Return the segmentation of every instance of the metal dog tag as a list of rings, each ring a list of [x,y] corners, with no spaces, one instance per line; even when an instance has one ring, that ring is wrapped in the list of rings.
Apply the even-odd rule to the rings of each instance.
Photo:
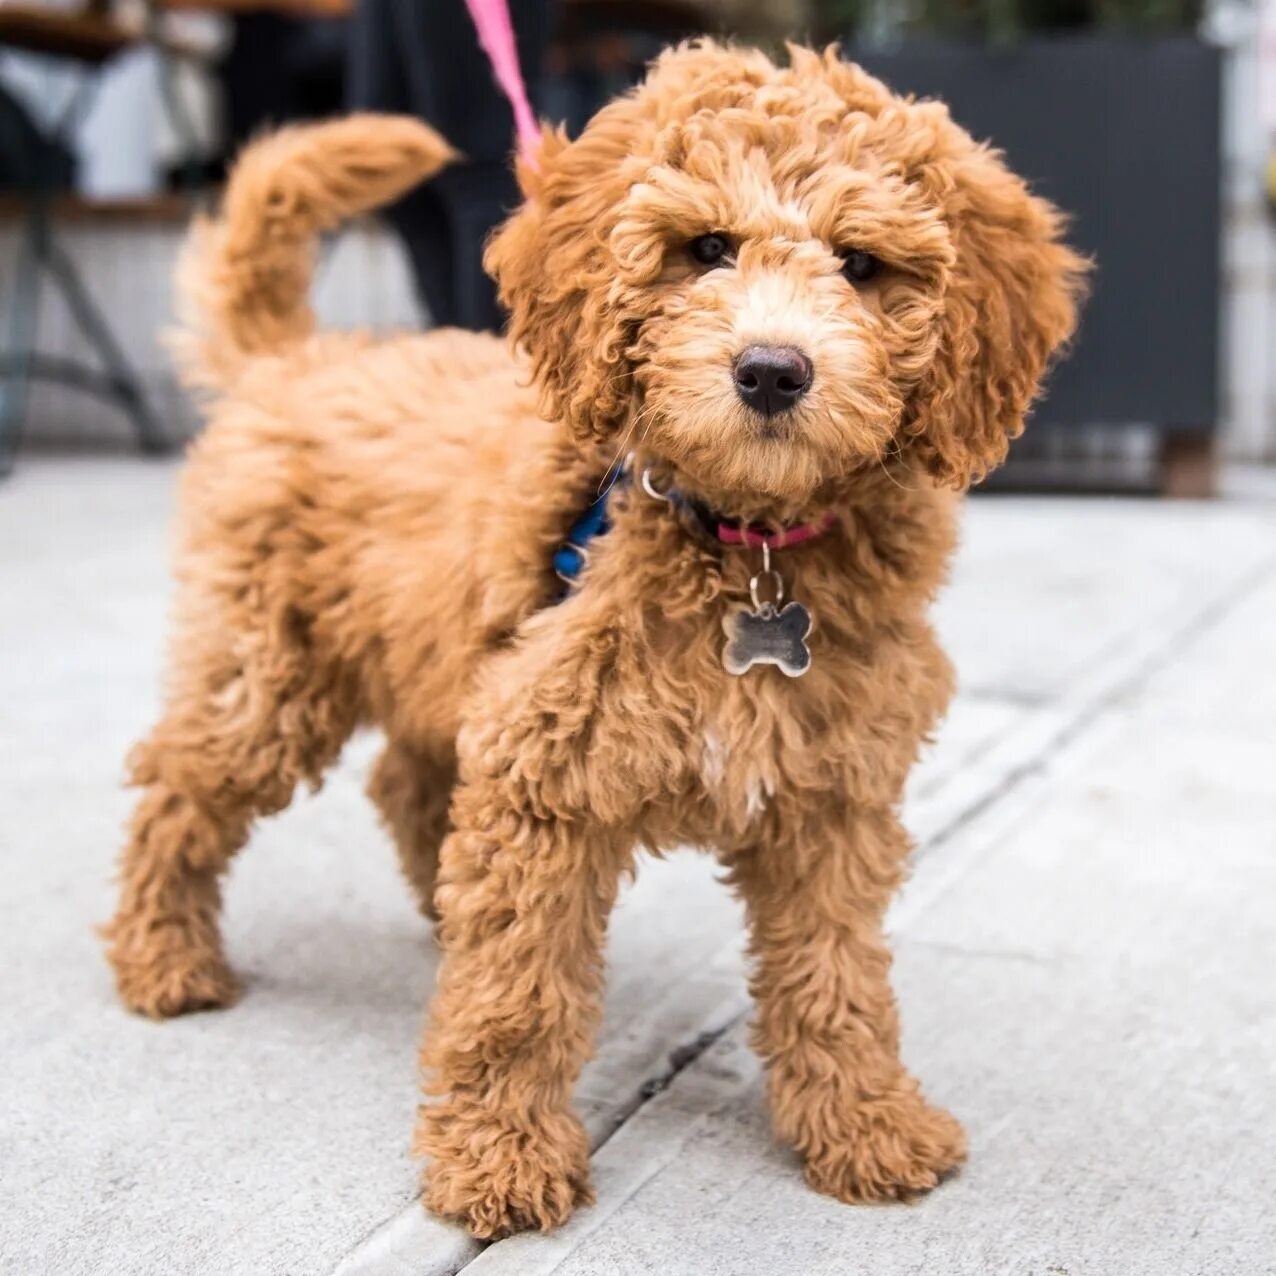
[[[781,608],[770,602],[762,602],[752,612],[744,610],[723,618],[723,626],[728,639],[723,653],[724,668],[732,675],[741,676],[756,664],[773,664],[789,677],[801,677],[810,667],[811,655],[806,639],[812,628],[810,613],[800,602],[790,602]]]
[[[799,677],[810,668],[811,655],[806,639],[812,628],[811,616],[806,607],[797,602],[784,603],[785,588],[782,575],[771,567],[770,544],[764,540],[762,546],[762,569],[748,582],[753,611],[743,610],[722,618],[727,640],[723,653],[724,668],[734,676],[741,676],[756,664],[775,664],[787,677]],[[760,586],[765,578],[771,582],[773,598],[767,601],[762,600]]]

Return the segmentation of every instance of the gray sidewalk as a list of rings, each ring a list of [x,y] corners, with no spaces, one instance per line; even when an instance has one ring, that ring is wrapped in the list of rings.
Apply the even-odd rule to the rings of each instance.
[[[965,545],[938,614],[964,689],[913,787],[907,817],[919,840],[915,873],[893,916],[907,1058],[933,1095],[965,1120],[973,1149],[965,1172],[915,1207],[847,1208],[808,1192],[792,1155],[771,1143],[746,1037],[740,917],[707,858],[688,853],[645,866],[614,919],[606,1020],[599,1049],[578,1090],[593,1140],[599,1203],[552,1237],[523,1237],[480,1248],[421,1212],[407,1146],[416,1099],[415,1044],[437,957],[360,790],[373,742],[357,741],[323,793],[262,828],[234,872],[227,899],[228,945],[249,992],[234,1010],[153,1026],[118,1010],[90,926],[110,913],[110,870],[129,802],[119,786],[122,755],[154,709],[166,600],[165,547],[173,468],[127,460],[26,460],[0,494],[0,848],[7,922],[0,934],[5,1030],[0,1043],[0,1273],[164,1276],[393,1276],[474,1273],[941,1276],[1258,1276],[1276,1271],[1276,780],[1276,488],[1267,480],[1214,505],[992,498],[971,503]]]

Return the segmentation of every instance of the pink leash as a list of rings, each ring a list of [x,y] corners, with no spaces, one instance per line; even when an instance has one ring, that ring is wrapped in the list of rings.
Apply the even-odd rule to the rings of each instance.
[[[480,43],[490,61],[495,79],[510,103],[513,112],[521,158],[532,168],[538,168],[537,158],[542,136],[531,107],[518,59],[514,30],[506,0],[466,0],[467,7],[476,28]]]

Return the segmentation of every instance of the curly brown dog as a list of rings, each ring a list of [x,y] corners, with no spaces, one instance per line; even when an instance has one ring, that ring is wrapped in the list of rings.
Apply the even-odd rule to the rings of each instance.
[[[1052,354],[1071,334],[1084,263],[1061,242],[1061,217],[931,102],[904,100],[835,54],[791,49],[791,64],[703,41],[665,54],[640,89],[604,108],[576,142],[548,132],[536,167],[520,167],[526,200],[493,239],[486,258],[510,310],[512,343],[448,331],[385,341],[313,333],[306,297],[315,232],[396,195],[447,161],[447,145],[415,122],[370,116],[278,135],[251,148],[235,172],[221,219],[198,233],[192,264],[189,360],[217,399],[183,478],[178,610],[163,719],[132,756],[132,778],[144,790],[131,827],[109,952],[126,1005],[156,1017],[227,1003],[237,990],[219,939],[219,880],[256,818],[286,807],[299,780],[317,785],[356,725],[377,724],[388,742],[370,783],[424,911],[438,910],[444,959],[422,1055],[430,1096],[417,1129],[429,1207],[483,1237],[557,1224],[590,1195],[587,1139],[570,1101],[599,1016],[606,920],[637,850],[696,843],[719,855],[748,910],[757,1014],[753,1040],[767,1067],[775,1129],[801,1152],[810,1184],[847,1202],[907,1197],[933,1187],[966,1152],[958,1121],[928,1103],[901,1062],[882,916],[903,875],[910,843],[897,814],[906,775],[951,695],[953,674],[925,619],[954,541],[955,494],[1004,458]],[[566,596],[550,565],[576,519],[608,484],[607,523]],[[632,478],[616,478],[617,462],[633,451]]]

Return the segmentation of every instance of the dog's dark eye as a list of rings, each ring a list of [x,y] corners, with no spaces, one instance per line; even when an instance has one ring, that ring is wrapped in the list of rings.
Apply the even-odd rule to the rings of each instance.
[[[715,232],[699,236],[689,242],[688,250],[695,261],[702,265],[711,266],[719,264],[731,250],[731,242],[725,235]]]
[[[842,254],[844,276],[853,283],[862,283],[870,280],[880,272],[882,262],[872,254],[861,250],[849,250]]]

